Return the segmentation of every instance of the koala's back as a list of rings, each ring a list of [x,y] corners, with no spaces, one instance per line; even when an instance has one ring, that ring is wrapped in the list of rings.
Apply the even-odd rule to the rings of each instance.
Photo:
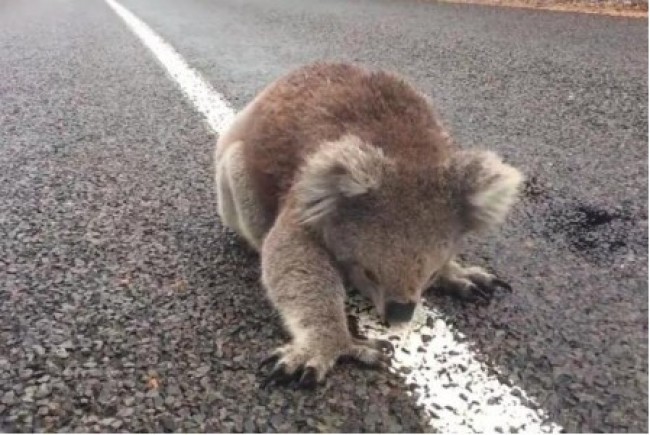
[[[300,68],[271,84],[243,111],[237,126],[228,133],[227,142],[241,141],[244,147],[245,163],[260,201],[269,214],[275,215],[284,196],[290,189],[296,174],[304,160],[324,142],[338,139],[345,134],[352,134],[383,150],[386,155],[405,165],[432,164],[442,160],[448,154],[449,140],[425,97],[397,76],[381,71],[371,71],[349,64],[329,64],[319,63]]]

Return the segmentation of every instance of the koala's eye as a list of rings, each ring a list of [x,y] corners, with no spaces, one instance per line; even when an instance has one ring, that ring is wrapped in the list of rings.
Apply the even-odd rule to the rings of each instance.
[[[363,269],[364,273],[364,274],[368,280],[372,282],[374,284],[378,284],[378,281],[377,277],[372,271],[367,269]]]

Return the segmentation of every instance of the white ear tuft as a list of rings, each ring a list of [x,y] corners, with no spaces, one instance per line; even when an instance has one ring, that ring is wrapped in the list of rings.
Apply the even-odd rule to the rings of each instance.
[[[456,175],[459,179],[460,185],[465,186],[461,190],[465,196],[466,204],[464,219],[470,230],[483,230],[492,228],[502,223],[505,219],[512,206],[517,199],[523,180],[523,176],[519,170],[505,163],[495,153],[488,151],[469,151],[459,153],[453,158]]]
[[[323,143],[316,153],[309,157],[300,174],[295,187],[299,218],[300,222],[304,224],[316,224],[335,211],[339,200],[364,194],[380,184],[382,174],[389,161],[381,150],[363,142],[357,136],[347,135],[336,141]]]
[[[502,162],[500,158],[492,153],[486,153],[485,159],[483,163],[484,179],[479,181],[479,185],[477,190],[474,194],[470,196],[469,200],[474,210],[474,218],[481,227],[492,227],[501,224],[505,219],[507,214],[517,198],[523,179],[522,174],[515,168]]]

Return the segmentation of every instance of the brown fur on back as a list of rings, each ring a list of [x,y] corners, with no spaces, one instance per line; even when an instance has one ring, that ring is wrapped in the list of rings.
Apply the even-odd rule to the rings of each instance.
[[[338,139],[345,134],[354,134],[364,141],[382,149],[386,155],[405,165],[434,165],[448,155],[449,138],[435,118],[433,109],[425,98],[409,84],[399,77],[383,71],[370,71],[357,66],[346,64],[316,63],[299,69],[269,85],[251,105],[250,115],[237,133],[237,139],[244,142],[244,157],[259,198],[268,214],[276,215],[280,202],[291,186],[298,170],[308,155],[324,142]]]

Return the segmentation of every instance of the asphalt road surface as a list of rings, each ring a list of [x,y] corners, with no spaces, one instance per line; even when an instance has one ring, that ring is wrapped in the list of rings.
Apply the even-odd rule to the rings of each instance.
[[[260,388],[259,360],[287,338],[260,286],[258,260],[218,221],[212,179],[212,149],[217,135],[161,63],[104,0],[5,0],[0,5],[0,428],[6,431],[435,431],[446,427],[435,409],[451,409],[444,399],[426,406],[399,374],[339,365],[320,389]],[[121,0],[122,4],[171,45],[236,110],[273,78],[305,62],[322,59],[346,60],[401,71],[431,96],[463,146],[496,149],[528,176],[525,194],[501,232],[467,244],[465,260],[491,268],[514,286],[513,294],[500,294],[489,307],[465,305],[441,295],[428,295],[427,304],[441,311],[450,327],[464,336],[473,353],[502,383],[525,393],[527,405],[566,431],[648,432],[648,155],[647,20],[443,4],[416,0],[302,1]]]

